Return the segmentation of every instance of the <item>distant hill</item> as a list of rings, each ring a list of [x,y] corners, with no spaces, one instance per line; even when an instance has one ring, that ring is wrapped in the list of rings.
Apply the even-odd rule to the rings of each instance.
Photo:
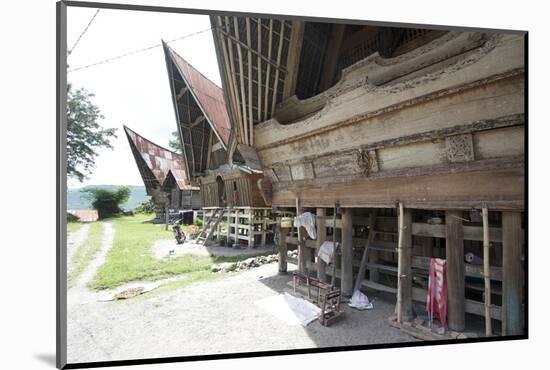
[[[99,188],[113,190],[119,187],[118,185],[92,185],[81,188],[73,189],[68,189],[67,196],[67,209],[92,209],[91,203],[81,191],[81,190],[91,188]],[[143,202],[148,201],[151,197],[146,194],[145,186],[129,186],[131,193],[129,200],[121,206],[125,210],[132,210]]]

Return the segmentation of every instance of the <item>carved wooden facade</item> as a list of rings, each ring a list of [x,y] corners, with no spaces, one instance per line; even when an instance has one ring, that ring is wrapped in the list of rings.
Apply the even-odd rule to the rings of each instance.
[[[466,312],[484,315],[483,304],[464,298],[465,280],[464,251],[480,251],[479,238],[471,243],[462,227],[476,227],[476,239],[481,227],[468,214],[486,207],[491,210],[490,225],[503,229],[500,243],[492,234],[493,250],[491,268],[502,267],[493,285],[502,278],[502,310],[494,305],[492,316],[503,321],[503,333],[521,334],[521,281],[522,213],[525,209],[525,39],[521,33],[464,32],[332,24],[249,17],[213,16],[214,35],[227,104],[231,111],[230,118],[235,128],[228,144],[229,159],[240,157],[238,146],[244,144],[255,149],[263,174],[258,184],[266,204],[275,208],[317,211],[320,230],[329,226],[332,216],[326,217],[337,202],[342,209],[339,237],[343,245],[341,270],[337,271],[343,291],[348,292],[354,272],[353,257],[361,246],[353,243],[352,235],[366,229],[368,213],[374,210],[395,212],[397,204],[405,205],[401,216],[410,224],[408,229],[397,230],[397,214],[389,215],[393,228],[379,232],[395,236],[403,232],[405,239],[415,243],[415,253],[405,258],[405,268],[418,270],[426,267],[426,260],[419,257],[438,256],[448,259],[450,302],[453,329],[462,330],[461,316]],[[324,271],[310,249],[318,248],[320,241],[297,241],[299,248],[299,269],[305,272],[309,263],[316,261],[318,275],[323,276]],[[369,279],[387,274],[394,261],[388,252],[376,252],[377,263],[367,269]],[[409,303],[421,297],[411,281],[406,281],[404,290]],[[426,226],[424,218],[441,219],[443,224]],[[430,229],[427,234],[414,234],[419,228]],[[475,290],[467,280],[468,295]],[[383,289],[378,281],[371,286]],[[426,249],[417,248],[425,241]]]

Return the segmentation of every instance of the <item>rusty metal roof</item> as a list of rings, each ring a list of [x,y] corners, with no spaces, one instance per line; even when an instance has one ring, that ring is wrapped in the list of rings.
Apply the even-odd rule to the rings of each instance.
[[[159,184],[163,184],[170,172],[172,172],[180,190],[193,188],[190,185],[186,184],[187,180],[183,156],[170,150],[164,148],[146,139],[126,126],[123,126],[129,140],[153,174]]]
[[[165,182],[163,185],[164,188],[164,185],[168,180],[169,177],[173,177],[175,182],[180,190],[198,190],[201,188],[194,186],[190,185],[187,181],[187,177],[185,171],[180,169],[171,169],[167,175]]]
[[[166,47],[173,61],[182,75],[193,94],[203,112],[223,143],[227,146],[229,139],[231,128],[230,122],[224,98],[224,94],[222,89],[202,74],[168,46]]]

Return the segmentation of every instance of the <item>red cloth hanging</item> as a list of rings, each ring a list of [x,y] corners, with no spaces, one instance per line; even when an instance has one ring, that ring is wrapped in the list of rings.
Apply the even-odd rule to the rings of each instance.
[[[430,263],[428,287],[428,294],[427,298],[426,311],[431,314],[435,318],[439,319],[441,326],[446,329],[447,325],[446,317],[447,313],[447,293],[446,270],[446,259],[431,258]]]

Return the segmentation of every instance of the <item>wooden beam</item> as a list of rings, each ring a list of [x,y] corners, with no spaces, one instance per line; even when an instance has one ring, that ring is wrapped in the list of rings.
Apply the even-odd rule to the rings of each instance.
[[[284,31],[285,21],[281,19],[280,23],[281,25],[279,42],[278,47],[277,58],[277,62],[275,63],[279,66],[275,71],[275,77],[273,91],[271,111],[271,114],[273,114],[276,105],[277,95],[278,84],[280,68],[281,57],[282,55],[282,50],[284,39]]]
[[[288,233],[290,229],[288,228],[282,228],[282,226],[280,230],[279,247],[278,268],[279,274],[286,274],[287,272],[287,244],[286,240]]]
[[[234,23],[234,29],[235,35],[237,42],[236,42],[238,58],[240,83],[241,100],[243,116],[243,120],[242,125],[243,125],[244,143],[249,144],[249,137],[247,128],[247,124],[248,118],[247,120],[246,98],[244,86],[244,71],[242,59],[242,53],[241,46],[239,38],[239,33],[237,17],[233,17]]]
[[[317,250],[317,255],[321,245],[325,242],[326,238],[326,231],[325,220],[326,212],[325,208],[317,208],[316,213],[316,226],[317,238],[316,242]],[[326,275],[326,263],[322,259],[317,256],[317,277],[320,281],[325,283],[327,282]]]
[[[342,272],[341,291],[344,296],[351,296],[353,292],[353,245],[352,240],[353,210],[348,208],[342,208],[342,230],[341,228],[342,236],[342,257],[341,268]]]
[[[485,311],[485,336],[492,336],[492,325],[490,309],[491,305],[491,287],[489,251],[489,243],[490,245],[489,233],[488,210],[486,206],[482,206],[483,232],[483,268],[484,279]]]
[[[177,94],[176,99],[178,102],[182,96],[188,91],[188,87],[186,86],[185,86],[181,88],[179,93]]]
[[[262,114],[261,116],[262,108],[262,61],[261,57],[262,53],[262,18],[257,18],[257,45],[258,49],[257,62],[258,77],[257,86],[257,118],[258,122],[262,122]]]
[[[292,206],[294,200],[291,195],[298,191],[302,191],[301,199],[303,207],[329,207],[338,199],[343,207],[378,208],[393,208],[398,200],[402,201],[411,208],[444,210],[449,209],[462,209],[469,210],[473,207],[478,207],[481,200],[490,208],[496,210],[522,210],[524,206],[524,184],[525,174],[523,168],[511,168],[480,171],[449,172],[442,174],[429,174],[418,176],[408,176],[377,178],[361,178],[335,177],[329,182],[324,182],[317,179],[302,182],[303,186],[291,187],[282,183],[275,183],[273,187],[273,205],[280,207],[287,207]],[[416,185],[411,187],[411,181]],[[496,177],[499,181],[495,182]]]
[[[359,269],[354,287],[354,291],[359,290],[361,286],[361,282],[365,279],[365,275],[367,267],[369,249],[369,245],[371,244],[374,239],[375,233],[374,231],[376,222],[377,209],[371,209],[370,211],[368,228],[369,232],[367,240],[365,246],[360,264]]]
[[[248,105],[249,113],[248,111],[249,125],[249,145],[253,146],[253,114],[252,81],[252,45],[251,41],[250,18],[246,16],[246,32],[247,38],[248,74]]]
[[[218,150],[223,149],[223,146],[222,145],[219,141],[217,142],[216,143],[212,145],[211,149],[213,152]]]
[[[270,79],[271,63],[267,63],[266,78],[265,90],[264,113],[264,120],[267,120],[268,112],[268,101],[269,91]],[[268,60],[271,61],[272,46],[273,24],[273,18],[270,18],[269,23],[268,47]]]
[[[445,238],[445,226],[443,225],[422,223],[413,223],[412,225],[413,235],[417,236]],[[470,240],[483,241],[483,226],[469,226],[463,225],[463,236],[464,240]],[[502,242],[502,229],[495,227],[489,227],[489,240],[493,242]],[[523,230],[521,230],[522,240],[523,238]]]
[[[503,335],[518,335],[523,333],[522,287],[523,283],[522,262],[521,264],[522,252],[522,244],[520,234],[522,217],[520,212],[502,212],[502,219],[503,241],[503,281],[502,285],[503,289],[502,303],[503,313],[502,329]]]
[[[205,120],[205,116],[203,115],[202,115],[198,117],[189,125],[189,128],[192,128],[203,122]]]
[[[297,78],[298,76],[301,52],[303,42],[304,28],[305,23],[302,21],[296,21],[292,21],[292,27],[291,36],[289,44],[289,50],[287,58],[285,81],[283,93],[283,100],[295,94]]]
[[[483,266],[464,263],[464,275],[472,277],[481,278],[483,277]],[[412,259],[412,267],[420,269],[429,270],[429,257],[413,256]],[[491,279],[495,281],[502,281],[502,268],[497,266],[490,266],[490,271]]]
[[[408,208],[406,210],[403,206],[403,203],[399,203],[399,207],[398,250],[398,295],[397,299],[398,305],[398,309],[397,314],[398,322],[409,321],[414,318],[412,303],[412,230],[412,210]]]
[[[465,299],[465,312],[481,316],[485,316],[484,303],[468,299]],[[412,289],[413,295],[413,300],[419,302],[426,303],[427,297],[427,290],[425,289],[415,287]],[[491,308],[491,317],[497,320],[501,320],[501,307],[493,305]]]
[[[448,297],[448,324],[450,329],[457,331],[463,331],[465,328],[465,309],[464,266],[464,244],[463,240],[462,213],[459,211],[445,211],[446,243],[446,270]]]
[[[241,141],[244,134],[242,131],[242,121],[241,106],[239,98],[239,94],[237,88],[236,74],[233,55],[232,46],[229,38],[227,38],[227,45],[226,47],[225,39],[221,33],[221,16],[220,21],[219,27],[220,33],[219,37],[222,42],[222,47],[226,61],[226,68],[229,72],[229,78],[230,91],[233,97],[235,112],[236,119],[237,123],[237,127],[235,128],[237,132],[237,139],[239,139],[239,133]],[[225,21],[228,28],[229,26],[229,17],[225,15]],[[230,158],[231,161],[231,155]]]
[[[364,226],[366,226],[370,225],[370,218],[368,217],[358,216],[354,216],[353,219],[353,225]],[[336,219],[336,226],[334,226],[334,222],[332,218],[333,217],[329,217],[325,216],[325,223],[326,227],[332,227],[341,228],[342,224],[340,219]]]
[[[298,227],[297,230],[298,249],[298,253],[299,271],[304,274],[307,272],[306,256],[304,235],[304,231],[303,227]],[[296,216],[298,216],[302,213],[302,209],[300,205],[299,197],[295,197],[296,207]]]
[[[230,39],[237,44],[238,44],[244,49],[248,51],[250,49],[251,53],[256,56],[258,56],[264,61],[270,65],[272,65],[274,69],[279,69],[284,72],[286,72],[286,68],[283,65],[279,64],[260,54],[259,53],[258,51],[248,47],[246,43],[236,38],[232,35],[226,32],[222,31],[222,33],[228,37]]]
[[[315,240],[304,240],[304,245],[308,248],[315,249],[317,248],[317,244]],[[296,237],[291,236],[287,236],[286,240],[287,244],[290,244],[298,246],[298,238]]]
[[[211,155],[213,151],[212,148],[213,134],[214,136],[213,130],[211,130],[209,131],[208,140],[208,148],[207,153],[206,168],[208,169],[210,168],[210,164],[212,157]]]
[[[254,227],[255,229],[254,220],[255,218],[253,210],[249,210],[248,216],[248,248],[254,248],[255,239],[254,234],[255,236],[255,232]],[[245,193],[244,197],[239,197],[241,200],[242,198],[244,202],[247,202],[248,198],[246,194],[246,186],[245,186],[243,190]]]

